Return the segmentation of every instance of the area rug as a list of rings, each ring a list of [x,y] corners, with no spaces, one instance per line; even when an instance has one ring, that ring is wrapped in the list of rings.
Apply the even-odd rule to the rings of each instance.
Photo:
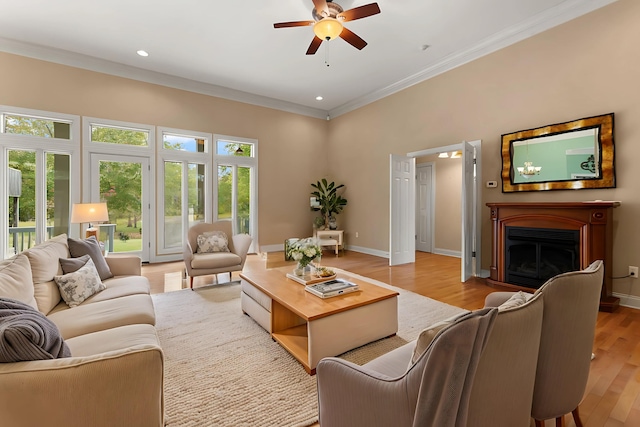
[[[268,333],[249,317],[243,314],[240,308],[240,284],[211,286],[194,290],[185,290],[153,295],[157,319],[157,329],[165,357],[165,393],[166,427],[186,426],[308,426],[318,421],[316,378],[308,375],[301,365],[271,338]],[[351,276],[399,291],[399,330],[396,336],[371,343],[340,356],[355,363],[363,364],[416,338],[421,330],[433,323],[465,311],[461,309],[361,276]]]

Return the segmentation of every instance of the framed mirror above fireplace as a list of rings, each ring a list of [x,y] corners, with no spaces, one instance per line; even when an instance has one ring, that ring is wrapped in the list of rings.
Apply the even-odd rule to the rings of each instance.
[[[586,118],[502,135],[502,174],[503,192],[539,191],[545,190],[615,188],[614,129],[614,112],[608,114]]]

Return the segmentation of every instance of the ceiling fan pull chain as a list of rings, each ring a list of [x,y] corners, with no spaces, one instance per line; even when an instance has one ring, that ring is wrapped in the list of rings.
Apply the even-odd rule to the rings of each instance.
[[[326,67],[328,67],[330,66],[329,59],[329,43],[325,43],[325,63]]]

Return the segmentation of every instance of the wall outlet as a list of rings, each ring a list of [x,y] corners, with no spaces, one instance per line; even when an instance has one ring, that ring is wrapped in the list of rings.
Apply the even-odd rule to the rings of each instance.
[[[638,267],[636,266],[629,266],[629,276],[636,279],[638,278]]]
[[[359,237],[359,233],[357,232],[355,232],[355,237],[358,238]]]

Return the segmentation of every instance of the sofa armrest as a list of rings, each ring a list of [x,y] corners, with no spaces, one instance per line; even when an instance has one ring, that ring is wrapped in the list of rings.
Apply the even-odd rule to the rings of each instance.
[[[141,257],[130,255],[110,255],[105,258],[110,269],[113,275],[116,276],[132,275],[139,276],[141,275]]]
[[[411,408],[415,409],[415,400],[411,403],[407,391],[407,377],[392,378],[374,371],[339,358],[329,357],[322,359],[318,364],[316,370],[319,407],[319,422],[324,427],[364,425],[412,425],[413,415]]]
[[[159,427],[163,425],[164,412],[163,391],[163,355],[160,346],[148,344],[139,344],[120,350],[90,356],[3,364],[0,365],[0,411],[3,425],[10,425],[14,427],[51,426],[82,427],[86,426],[101,427],[124,425]]]

